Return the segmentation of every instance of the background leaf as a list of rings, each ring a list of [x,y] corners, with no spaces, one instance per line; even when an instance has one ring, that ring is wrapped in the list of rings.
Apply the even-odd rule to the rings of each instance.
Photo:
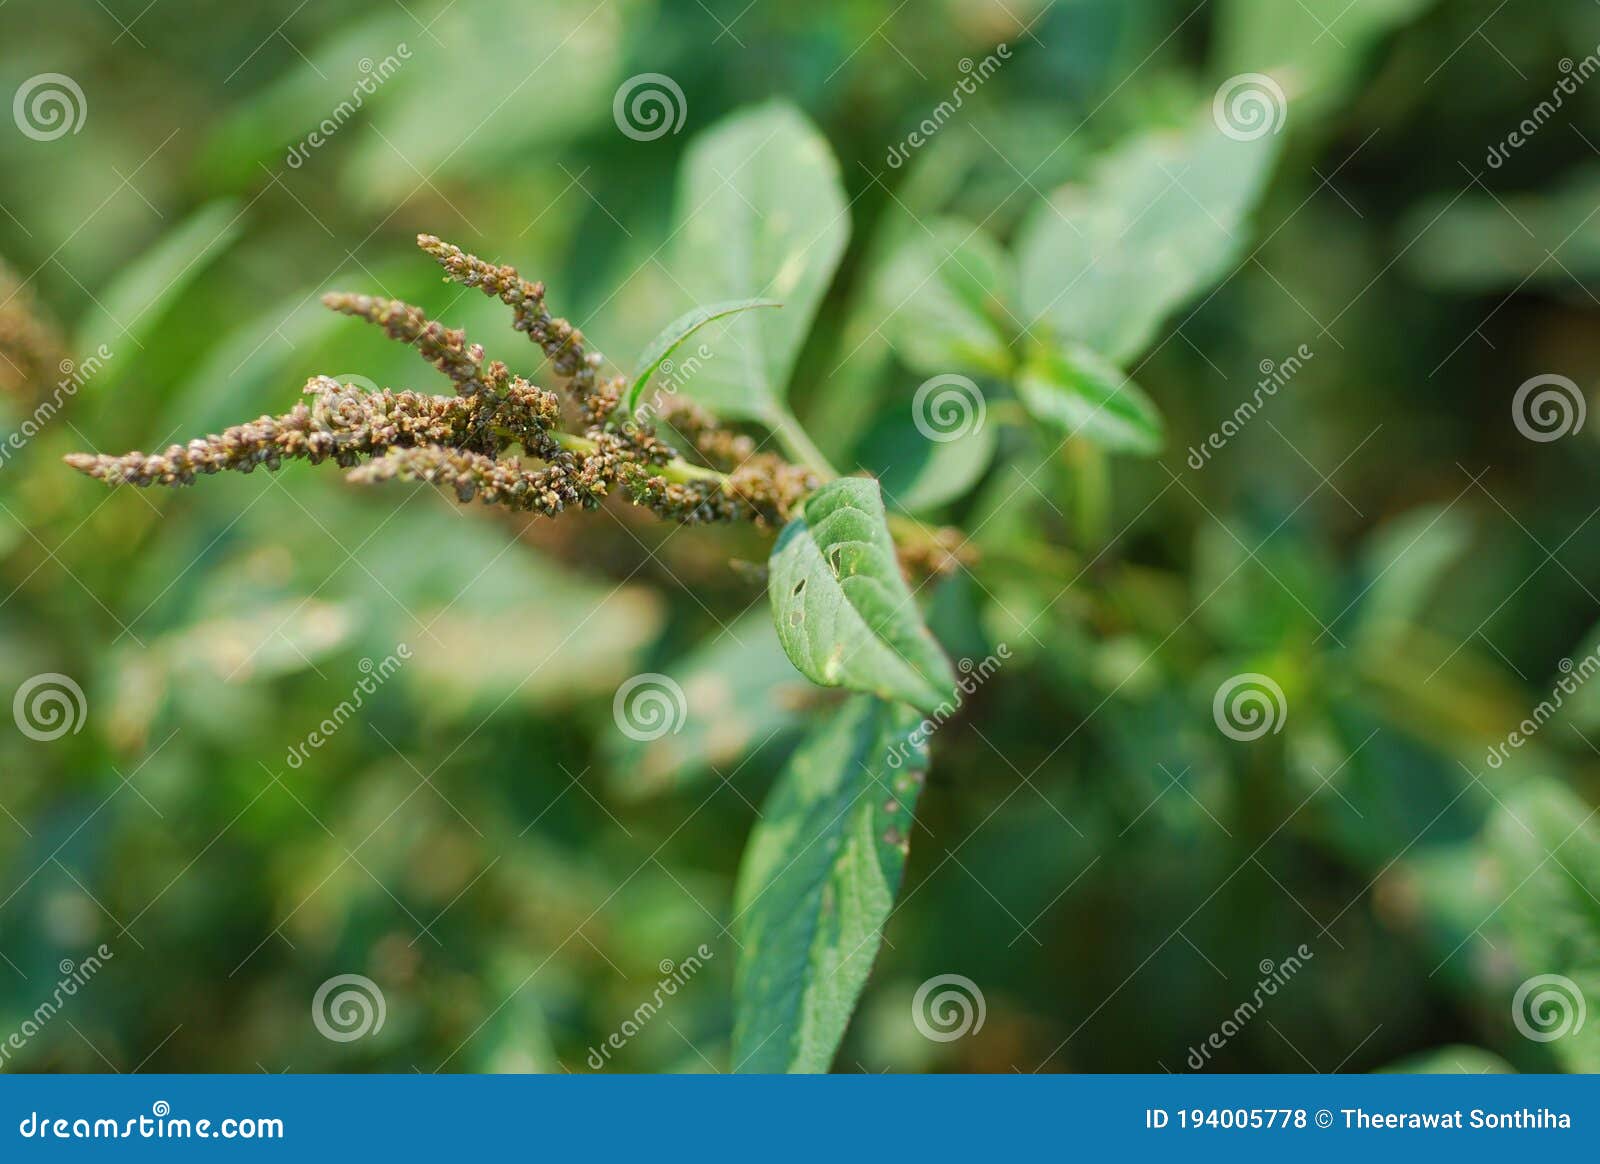
[[[920,720],[911,709],[864,696],[854,698],[803,741],[776,783],[750,836],[738,876],[735,919],[741,946],[736,970],[733,1062],[737,1070],[753,1072],[822,1072],[828,1070],[869,973],[902,878],[915,805],[927,768],[926,748],[907,739]]]
[[[911,400],[886,414],[865,436],[856,456],[862,465],[876,472],[887,507],[916,515],[938,508],[965,495],[983,475],[995,456],[999,425],[992,422],[969,425],[961,435],[945,441],[931,441],[917,425]]]
[[[1111,451],[1153,455],[1161,450],[1164,439],[1160,413],[1141,389],[1118,370],[1083,344],[1066,344],[1059,347],[1041,345],[1035,349],[1016,380],[1017,392],[1028,412],[1066,437],[1078,437]]]
[[[713,346],[715,356],[699,370],[687,390],[722,418],[752,418],[776,425],[787,412],[787,390],[796,359],[849,238],[850,218],[832,151],[816,128],[791,104],[776,102],[731,116],[695,140],[685,158],[680,185],[675,273],[689,295],[702,302],[762,295],[785,303],[784,311],[755,313],[732,321]]]
[[[978,227],[956,220],[940,219],[912,234],[888,261],[881,295],[893,306],[882,323],[904,362],[928,375],[965,370],[1004,376],[1015,362],[1008,345],[1008,336],[1021,328],[1015,317],[1015,274],[1011,258]]]
[[[1226,0],[1218,5],[1216,71],[1219,76],[1271,70],[1285,74],[1296,92],[1305,94],[1305,104],[1296,107],[1305,117],[1324,109],[1357,79],[1374,43],[1393,28],[1409,20],[1431,6],[1436,0],[1292,0]]]
[[[1102,159],[1087,182],[1063,187],[1031,215],[1018,241],[1022,302],[1027,318],[1047,320],[1064,338],[1085,343],[1120,366],[1148,347],[1165,317],[1223,274],[1245,244],[1244,221],[1264,189],[1279,151],[1280,136],[1270,133],[1253,140],[1237,141],[1219,130],[1209,112],[1184,132],[1162,132],[1141,136]]]
[[[1600,998],[1600,825],[1595,820],[1596,813],[1560,784],[1538,778],[1522,785],[1498,802],[1487,831],[1501,906],[1492,919],[1507,930],[1517,964],[1516,974],[1506,977],[1506,1007],[1541,1034],[1562,1033],[1545,1044],[1569,1071],[1600,1072],[1600,1031],[1590,1014],[1586,1023],[1576,1009],[1584,999]],[[1558,975],[1583,996],[1543,1010],[1532,995],[1519,1007],[1514,1005],[1517,987],[1534,977]]]
[[[103,344],[116,355],[91,381],[93,394],[101,397],[139,361],[144,340],[150,337],[174,302],[228,247],[239,232],[241,212],[233,200],[222,200],[203,206],[164,235],[116,276],[98,297],[98,302],[90,310],[90,321],[80,327],[77,342],[81,353],[95,352]]]
[[[699,784],[719,768],[731,769],[752,750],[786,737],[802,720],[805,697],[816,692],[793,668],[777,639],[768,609],[753,609],[716,638],[700,645],[662,670],[684,692],[684,712],[680,728],[654,739],[634,739],[618,731],[607,737],[606,755],[612,786],[624,799],[639,799]]]

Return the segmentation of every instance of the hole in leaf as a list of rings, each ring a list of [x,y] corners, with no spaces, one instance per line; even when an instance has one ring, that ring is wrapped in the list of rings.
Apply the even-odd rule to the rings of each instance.
[[[835,545],[828,553],[828,561],[834,575],[837,577],[841,574],[841,560],[842,548]]]
[[[802,578],[796,582],[792,589],[791,596],[797,598],[801,596],[806,586],[806,579]]]

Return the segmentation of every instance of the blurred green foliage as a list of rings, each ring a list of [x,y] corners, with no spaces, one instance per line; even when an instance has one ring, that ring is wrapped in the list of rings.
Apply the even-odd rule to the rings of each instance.
[[[49,142],[0,131],[0,254],[80,361],[103,344],[112,356],[0,470],[0,694],[46,671],[72,676],[87,696],[82,729],[50,741],[0,731],[0,1039],[53,990],[59,965],[106,943],[114,958],[7,1066],[43,1070],[575,1070],[702,943],[715,954],[606,1069],[720,1071],[731,1067],[734,875],[757,808],[806,720],[839,713],[782,658],[755,571],[770,541],[752,531],[663,528],[622,507],[548,522],[461,507],[428,489],[357,492],[329,471],[215,478],[191,493],[106,492],[62,468],[62,452],[156,447],[288,405],[313,372],[433,389],[436,378],[407,353],[316,304],[332,287],[398,296],[513,353],[498,304],[439,282],[410,239],[425,230],[522,269],[625,370],[652,335],[692,303],[763,293],[697,256],[680,235],[680,168],[708,127],[779,96],[805,111],[837,156],[851,227],[813,330],[769,337],[799,355],[787,398],[829,458],[879,471],[902,504],[969,532],[978,561],[931,593],[929,621],[953,658],[1014,655],[934,737],[900,900],[837,1067],[849,1070],[1173,1070],[1249,996],[1264,962],[1315,951],[1278,1000],[1208,1059],[1214,1070],[1600,1069],[1600,1024],[1549,1043],[1518,1034],[1512,996],[1541,973],[1600,988],[1600,690],[1585,689],[1498,768],[1484,758],[1598,643],[1595,423],[1555,443],[1529,442],[1512,422],[1512,394],[1538,373],[1593,385],[1600,87],[1582,88],[1499,168],[1484,159],[1600,41],[1600,7],[1578,0],[1506,8],[1486,0],[987,0],[922,4],[508,0],[247,7],[15,0],[0,9],[0,75],[7,93],[46,70],[76,78],[88,104],[81,131]],[[1118,367],[1048,362],[1010,391],[1016,322],[979,295],[993,327],[957,332],[971,287],[938,285],[925,318],[896,310],[929,282],[917,250],[953,229],[1026,310],[1090,327],[1109,290],[1049,295],[1053,256],[1137,189],[1143,133],[1194,126],[1232,75],[1272,70],[1291,98],[1264,200],[1214,218],[1180,253],[1205,279],[1117,250],[1153,317],[1099,347]],[[1056,391],[1128,372],[1166,430],[1158,458],[1121,457],[1048,428]],[[906,431],[914,390],[948,359],[987,361],[984,443],[929,448]],[[643,670],[673,674],[689,700],[684,730],[649,742],[622,737],[611,715],[617,685]],[[910,1018],[918,984],[951,972],[977,982],[988,1004],[983,1028],[951,1043],[924,1039]],[[309,1014],[319,984],[349,972],[381,984],[386,1024],[353,1043],[324,1039]],[[1282,730],[1242,744],[1216,730],[1213,695],[1239,673],[1271,674],[1288,706]],[[683,130],[642,142],[618,130],[611,99],[629,76],[669,75],[684,92]],[[1185,458],[1302,344],[1314,355],[1239,434],[1195,468]],[[1011,56],[901,167],[889,154],[1000,43]],[[298,767],[288,756],[402,642],[414,656]],[[400,63],[300,165],[288,154],[394,56]],[[17,433],[50,384],[0,396],[0,428]],[[1154,420],[1136,408],[1126,448],[1151,448]],[[784,329],[786,312],[755,312],[727,326]],[[772,190],[814,210],[819,190]],[[757,396],[738,415],[772,419]]]

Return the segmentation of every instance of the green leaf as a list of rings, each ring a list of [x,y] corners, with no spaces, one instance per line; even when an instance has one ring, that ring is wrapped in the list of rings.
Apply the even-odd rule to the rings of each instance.
[[[730,321],[688,391],[723,419],[757,419],[774,426],[788,417],[787,390],[797,356],[840,259],[850,232],[849,214],[833,153],[817,129],[793,106],[776,102],[728,117],[690,145],[680,180],[676,266],[690,295],[703,302],[762,295],[783,301],[786,310],[745,315]]]
[[[687,338],[706,323],[754,308],[763,307],[782,307],[781,302],[765,299],[745,299],[720,302],[690,310],[668,324],[646,347],[640,358],[633,381],[629,388],[624,402],[626,411],[630,413],[637,409],[638,401],[650,377]]]
[[[1282,137],[1271,132],[1251,140],[1236,140],[1219,130],[1209,108],[1201,121],[1186,133],[1153,133],[1137,139],[1102,160],[1086,184],[1065,186],[1031,216],[1019,236],[1020,291],[1026,319],[1046,319],[1060,335],[1085,344],[1122,366],[1148,347],[1165,318],[1224,273],[1246,243],[1245,221],[1270,176]]]
[[[796,751],[771,792],[746,847],[735,892],[740,950],[735,971],[734,1069],[751,1072],[824,1072],[829,1068],[867,978],[902,879],[916,799],[926,776],[927,758],[916,713],[903,706],[858,696],[822,722]]]
[[[1515,1074],[1514,1068],[1502,1058],[1484,1049],[1468,1045],[1451,1045],[1416,1054],[1379,1069],[1379,1073],[1450,1075]]]
[[[99,294],[93,322],[80,326],[77,347],[84,352],[96,351],[103,345],[123,358],[112,360],[90,380],[95,396],[103,397],[112,384],[119,380],[135,361],[141,342],[153,332],[165,313],[198,276],[230,245],[237,234],[242,213],[233,200],[208,203],[170,231],[129,265]]]
[[[907,702],[931,714],[942,705],[956,701],[954,673],[947,658],[922,621],[913,596],[900,573],[877,482],[868,478],[843,478],[824,485],[806,501],[802,513],[785,527],[770,558],[769,589],[778,636],[791,662],[810,679],[823,686],[841,686]]]
[[[1421,621],[1431,599],[1438,593],[1449,570],[1464,558],[1472,543],[1472,521],[1447,506],[1425,506],[1391,518],[1368,537],[1361,554],[1363,584],[1352,604],[1358,604],[1357,633],[1379,645]]]
[[[1159,410],[1140,388],[1099,355],[1082,344],[1067,344],[1057,347],[1039,346],[1031,355],[1016,381],[1018,396],[1029,413],[1069,437],[1078,436],[1110,451],[1154,455],[1161,450],[1165,438]]]
[[[903,407],[888,410],[866,435],[857,454],[860,464],[876,471],[887,506],[909,514],[924,514],[965,495],[979,480],[993,461],[997,443],[998,424],[976,423],[964,426],[964,432],[946,434],[950,439],[932,440],[919,428],[913,404],[908,400]]]
[[[698,784],[716,768],[728,771],[753,750],[789,733],[803,717],[803,703],[794,696],[814,692],[786,659],[766,611],[754,608],[712,641],[699,646],[663,670],[682,693],[684,713],[675,730],[642,739],[619,731],[606,735],[608,785],[624,799],[637,800]]]
[[[1542,1044],[1569,1072],[1600,1072],[1600,1024],[1585,1022],[1578,1008],[1600,994],[1600,831],[1595,812],[1558,781],[1534,778],[1517,786],[1498,803],[1486,832],[1491,861],[1485,872],[1498,888],[1493,899],[1501,903],[1492,919],[1507,935],[1490,934],[1492,948],[1516,960],[1513,972],[1500,980],[1505,994],[1496,1004],[1510,1007],[1514,1022],[1533,1030],[1532,1040]]]
[[[471,3],[439,5],[426,32],[401,31],[411,55],[366,97],[356,120],[345,124],[337,143],[340,193],[348,202],[375,208],[400,206],[428,181],[470,176],[489,177],[582,137],[601,123],[611,130],[607,114],[622,70],[626,4],[599,13],[581,0],[542,0],[535,9],[524,0],[475,0]],[[348,87],[363,78],[371,85],[379,74],[353,75],[349,56],[324,70]],[[395,41],[380,41],[367,50],[384,66],[396,50]],[[674,119],[685,109],[681,94],[668,94]],[[462,110],[472,110],[470,133],[461,129]]]
[[[807,421],[825,452],[842,457],[857,442],[870,423],[888,386],[886,373],[894,350],[881,325],[897,305],[890,298],[885,277],[889,259],[905,240],[922,232],[921,223],[950,201],[979,160],[978,154],[990,151],[975,134],[939,135],[933,147],[919,152],[896,188],[894,200],[886,206],[864,244],[860,261],[860,278],[852,283],[842,308],[841,333],[833,348],[841,356],[825,379],[815,385],[806,402]]]
[[[891,307],[882,324],[904,363],[927,374],[967,371],[1006,377],[1014,364],[1007,337],[1022,328],[1015,316],[1015,274],[1010,257],[976,227],[957,220],[937,220],[907,239],[887,263],[881,292]]]
[[[1592,211],[1600,198],[1600,167],[1584,163],[1558,178],[1542,181],[1536,193],[1467,195],[1428,199],[1406,215],[1400,227],[1415,243],[1404,255],[1405,266],[1428,285],[1471,294],[1526,288],[1571,288],[1573,281],[1588,282],[1600,277],[1600,223]]]
[[[1217,6],[1215,22],[1216,72],[1219,78],[1255,74],[1267,67],[1291,80],[1295,89],[1305,95],[1303,106],[1297,98],[1296,115],[1320,114],[1330,108],[1361,75],[1374,44],[1398,26],[1413,19],[1436,0],[1239,0],[1225,0]]]

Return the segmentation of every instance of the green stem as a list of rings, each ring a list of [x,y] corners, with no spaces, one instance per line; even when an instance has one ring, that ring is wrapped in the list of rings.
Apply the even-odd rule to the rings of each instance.
[[[671,481],[682,483],[697,481],[713,481],[726,485],[727,475],[716,470],[692,464],[681,459],[674,459],[659,467],[659,475]],[[571,451],[586,454],[594,454],[597,446],[592,439],[559,431],[552,431],[549,435],[561,446]]]
[[[836,478],[838,474],[821,451],[813,442],[795,417],[784,409],[778,408],[762,419],[772,431],[791,459],[813,470],[825,481]]]

